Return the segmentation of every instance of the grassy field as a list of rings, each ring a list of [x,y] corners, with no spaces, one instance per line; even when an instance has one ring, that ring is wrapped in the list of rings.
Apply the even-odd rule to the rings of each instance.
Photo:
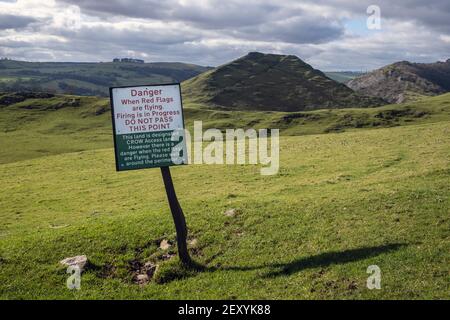
[[[103,98],[60,95],[49,99],[30,99],[10,105],[0,105],[0,140],[2,144],[2,151],[0,155],[0,163],[6,163],[56,154],[112,147],[112,135],[109,100]],[[376,108],[319,110],[315,111],[290,113],[282,112],[268,112],[232,111],[224,109],[213,109],[189,101],[185,102],[184,110],[187,128],[191,129],[195,120],[202,120],[204,128],[278,128],[283,135],[305,135],[348,131],[429,123],[450,120],[450,94],[448,94],[399,105],[390,105]],[[8,94],[0,95],[0,101]]]
[[[142,299],[392,299],[449,299],[450,225],[450,122],[443,113],[439,122],[430,115],[427,121],[407,126],[303,136],[282,136],[280,143],[280,173],[274,176],[260,176],[258,166],[248,165],[225,166],[189,165],[172,169],[175,185],[186,216],[191,240],[197,240],[191,246],[191,254],[204,268],[203,272],[187,271],[180,268],[176,257],[165,261],[165,254],[175,253],[174,245],[166,251],[157,248],[162,238],[174,242],[175,236],[159,170],[153,169],[122,173],[115,173],[113,151],[109,146],[107,128],[99,126],[99,132],[84,128],[107,116],[89,117],[86,123],[73,116],[58,138],[55,125],[63,121],[57,116],[61,109],[26,122],[33,112],[29,110],[18,116],[20,131],[38,132],[35,137],[29,134],[30,144],[7,142],[9,155],[3,149],[0,176],[2,188],[0,195],[0,298],[82,299],[93,298],[103,299],[132,298]],[[62,258],[86,253],[91,263],[82,276],[81,291],[69,291],[65,285],[68,276],[58,263]],[[154,280],[143,287],[133,281],[137,268],[149,260],[160,265]],[[366,289],[367,270],[368,265],[378,265],[382,272],[381,290]],[[22,149],[33,149],[33,141],[45,149],[40,156],[12,151]],[[2,148],[7,134],[16,132],[3,113],[2,129],[7,128],[2,137]],[[50,149],[50,141],[40,141],[44,134],[53,137],[54,149]],[[231,207],[239,212],[233,218],[223,214]],[[98,132],[92,141],[87,140],[88,132]],[[88,149],[84,151],[65,153],[72,148]],[[355,109],[340,112],[356,113]]]

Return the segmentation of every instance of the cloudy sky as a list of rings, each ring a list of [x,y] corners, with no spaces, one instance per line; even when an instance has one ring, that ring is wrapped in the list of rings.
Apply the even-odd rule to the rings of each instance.
[[[408,60],[418,62],[431,62],[450,58],[450,0],[228,0],[111,0],[107,1],[75,0],[0,0],[0,56],[21,60],[42,61],[108,61],[115,57],[134,57],[149,61],[177,61],[216,66],[243,55],[250,51],[258,51],[270,53],[295,54],[315,67],[324,70],[369,70],[400,60]],[[372,9],[371,5],[379,6],[381,21],[377,30],[377,12]]]

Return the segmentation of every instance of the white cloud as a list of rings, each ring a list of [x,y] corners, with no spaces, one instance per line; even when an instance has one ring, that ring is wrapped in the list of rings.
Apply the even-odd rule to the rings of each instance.
[[[166,0],[107,1],[73,0],[20,0],[16,2],[0,2],[0,17],[8,17],[0,22],[0,55],[18,59],[39,60],[106,61],[118,56],[131,56],[143,58],[149,61],[179,61],[210,65],[217,65],[238,57],[250,51],[294,54],[321,69],[372,69],[398,60],[429,61],[446,59],[450,48],[450,27],[447,21],[450,14],[450,6],[447,0],[429,0],[426,5],[418,0],[391,1],[379,0],[382,17],[382,31],[367,30],[365,26],[366,8],[373,1],[327,0],[307,0],[302,2],[293,0],[227,0]]]

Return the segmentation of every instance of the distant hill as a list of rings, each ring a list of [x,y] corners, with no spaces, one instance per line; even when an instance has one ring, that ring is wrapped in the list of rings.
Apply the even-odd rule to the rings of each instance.
[[[327,71],[329,72],[324,72],[325,75],[331,79],[345,84],[346,83],[351,80],[364,74],[366,74],[364,72],[354,71]]]
[[[254,110],[289,111],[298,111],[328,108],[365,107],[383,104],[381,99],[360,96],[348,87],[329,78],[322,72],[311,67],[296,56],[288,55],[265,54],[253,52],[234,61],[211,70],[184,82],[182,89],[186,99],[194,102],[203,103],[213,106],[233,109]]]
[[[347,85],[354,90],[362,94],[381,98],[391,103],[399,103],[415,99],[422,96],[432,96],[441,94],[450,91],[450,58],[445,62],[427,63],[413,63],[406,61],[398,62],[384,67],[349,81]]]
[[[176,82],[181,82],[210,69],[210,68],[191,64],[177,63],[147,63],[125,62],[92,63],[52,62],[29,62],[9,60],[0,60],[0,91],[11,92],[28,90],[67,94],[109,96],[108,87],[113,86]]]
[[[0,164],[49,155],[112,147],[111,116],[109,98],[24,92],[8,93],[0,93],[0,138],[2,149],[0,156]],[[304,135],[364,129],[370,129],[445,121],[450,121],[450,93],[439,96],[426,98],[417,101],[372,108],[354,108],[291,112],[262,112],[212,109],[205,108],[200,104],[185,102],[184,113],[187,128],[192,132],[194,121],[203,120],[203,129],[216,128],[222,130],[230,128],[258,129],[267,128],[279,128],[282,135]]]

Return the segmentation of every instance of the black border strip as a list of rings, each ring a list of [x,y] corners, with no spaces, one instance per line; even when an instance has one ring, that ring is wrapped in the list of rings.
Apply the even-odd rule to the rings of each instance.
[[[146,87],[159,86],[171,86],[178,85],[179,89],[181,110],[182,122],[183,126],[183,130],[185,130],[185,122],[183,106],[182,94],[181,89],[181,85],[178,81],[174,83],[155,84],[145,85],[131,85],[123,86],[109,87],[111,114],[112,125],[114,146],[116,172],[125,171],[138,170],[160,168],[160,167],[137,168],[121,169],[119,168],[119,164],[117,150],[116,128],[114,114],[114,108],[113,89],[130,88]],[[186,139],[184,136],[184,142],[187,148]],[[186,159],[188,162],[188,155],[186,155]],[[184,165],[188,163],[183,163],[179,165]],[[174,164],[170,166],[179,166]]]
[[[283,317],[289,320],[294,315],[301,319],[301,315],[309,312],[315,316],[329,317],[331,309],[333,316],[339,315],[351,319],[362,319],[367,312],[382,317],[393,312],[389,309],[396,309],[406,318],[423,314],[423,318],[429,318],[434,313],[439,314],[438,308],[442,307],[442,311],[448,310],[448,300],[413,300],[288,300],[168,300],[71,300],[9,300],[0,302],[3,311],[9,308],[14,314],[28,316],[31,310],[35,312],[42,312],[43,316],[52,318],[53,314],[60,318],[61,314],[59,307],[65,312],[69,309],[84,307],[90,307],[89,313],[104,317],[107,315],[122,316],[126,318],[137,313],[147,316],[149,310],[156,315],[163,314],[175,319],[272,319]],[[228,311],[232,305],[270,305],[270,314],[249,314],[235,313],[223,314],[226,305]],[[214,312],[208,318],[204,315],[180,315],[180,308],[191,307],[214,307]]]

